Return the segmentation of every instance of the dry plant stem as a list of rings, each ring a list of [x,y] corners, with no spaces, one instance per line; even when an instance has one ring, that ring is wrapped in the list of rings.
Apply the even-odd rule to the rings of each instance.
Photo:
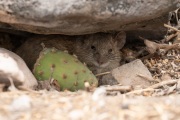
[[[95,75],[96,77],[98,76],[107,75],[105,74],[110,74],[112,72],[103,72],[105,73],[100,73]]]
[[[145,89],[135,90],[127,93],[124,95],[132,95],[135,94],[133,95],[138,94],[142,94],[144,92],[154,92],[156,90],[152,88],[147,88]]]
[[[151,41],[142,37],[139,37],[142,41],[143,39],[149,53],[152,54],[156,52],[157,50],[161,49],[165,49],[165,51],[167,51],[171,49],[180,49],[180,47],[179,43],[173,44],[174,45],[163,44],[159,44]]]
[[[143,50],[138,51],[136,55],[135,54],[135,58],[139,57],[144,51],[145,53],[145,49],[141,49]]]
[[[132,86],[109,86],[111,87],[107,87],[106,90],[109,91],[114,91],[127,92],[131,91],[133,89]]]
[[[142,61],[146,59],[152,58],[155,54],[153,53],[154,54],[150,54],[145,56],[139,59],[143,60]]]
[[[180,30],[179,30],[176,28],[166,24],[163,25],[166,27],[172,29],[178,32],[180,32]]]
[[[167,45],[169,44],[157,44],[160,50],[161,49],[165,49],[166,51],[172,49],[179,49],[179,43],[175,43],[177,44]]]
[[[144,42],[147,47],[156,49],[156,50],[161,48],[161,49],[169,47],[171,45],[165,44],[159,44],[155,42],[149,40],[142,37],[138,37],[143,40],[144,40]]]
[[[153,85],[147,88],[149,88],[155,89],[165,86],[163,85],[168,85],[177,84],[178,80],[165,80],[167,81],[163,81],[159,83]]]
[[[165,49],[165,51],[167,51],[173,49],[180,49],[180,44],[178,43],[171,45],[163,49]]]
[[[154,48],[159,49],[165,49],[170,47],[174,47],[173,48],[179,45],[180,44],[175,44],[171,45],[167,44],[159,44],[155,42],[149,40],[142,37],[138,37],[143,40],[144,40],[146,46],[149,47],[149,43],[151,43],[152,44]],[[151,46],[150,45],[150,47],[151,47]]]
[[[139,36],[140,39],[144,41],[144,43],[146,46],[146,50],[151,54],[155,53],[157,51],[158,47],[159,47],[157,43],[154,42]]]
[[[170,40],[175,37],[180,33],[176,32],[175,34],[170,35],[166,38],[160,41],[164,42],[162,43],[166,42],[170,41]]]

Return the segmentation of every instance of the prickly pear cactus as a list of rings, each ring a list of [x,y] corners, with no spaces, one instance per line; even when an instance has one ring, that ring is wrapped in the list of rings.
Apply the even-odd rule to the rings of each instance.
[[[41,53],[34,66],[34,68],[33,72],[35,76],[38,80],[44,80],[53,79],[57,81],[59,85],[58,85],[62,91],[68,89],[66,90],[74,91],[85,88],[85,82],[88,82],[91,86],[95,86],[95,88],[98,84],[98,82],[96,78],[88,68],[77,59],[77,57],[68,54],[68,53],[58,50],[54,48],[44,48],[44,49]]]

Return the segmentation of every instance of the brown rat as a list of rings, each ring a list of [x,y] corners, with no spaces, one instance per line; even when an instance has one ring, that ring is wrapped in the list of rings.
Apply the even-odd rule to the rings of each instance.
[[[10,38],[8,34],[4,33],[0,33],[0,47],[10,50],[14,49],[13,48],[13,45]]]
[[[120,49],[124,46],[126,37],[126,34],[123,32],[119,32],[118,34],[102,33],[98,33],[90,35],[74,36],[51,35],[47,36],[37,37],[32,38],[28,40],[18,49],[17,54],[19,54],[25,61],[32,71],[35,62],[39,55],[39,52],[43,49],[40,43],[44,43],[45,47],[54,47],[61,50],[65,50],[69,51],[70,54],[75,54],[81,62],[82,62],[86,63],[90,70],[95,74],[110,71],[120,65],[121,55]],[[117,82],[113,80],[112,76],[110,75],[106,75],[101,77],[100,81],[100,85],[105,84],[116,84]]]

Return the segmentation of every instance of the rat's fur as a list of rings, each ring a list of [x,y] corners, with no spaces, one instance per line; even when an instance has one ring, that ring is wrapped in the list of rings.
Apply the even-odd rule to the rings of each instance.
[[[14,49],[13,48],[13,46],[10,38],[8,34],[4,33],[0,33],[0,47],[10,50]]]
[[[54,47],[61,50],[65,50],[69,51],[70,54],[75,54],[81,62],[82,62],[86,63],[89,68],[94,74],[98,74],[98,73],[110,71],[115,68],[118,67],[121,59],[121,56],[120,49],[124,46],[125,42],[126,36],[124,32],[119,32],[118,34],[114,35],[115,34],[103,33],[98,33],[90,35],[76,36],[72,36],[52,35],[40,37],[35,37],[28,40],[19,48],[17,52],[25,61],[32,71],[33,65],[38,57],[39,53],[43,48],[42,49],[41,43],[44,43],[45,47],[49,48],[50,47]],[[100,84],[116,84],[112,82],[112,77],[109,77],[109,75],[106,75],[106,77],[103,76],[100,82]]]

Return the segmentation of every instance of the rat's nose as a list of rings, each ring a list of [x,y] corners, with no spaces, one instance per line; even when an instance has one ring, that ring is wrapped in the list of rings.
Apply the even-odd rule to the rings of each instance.
[[[105,63],[104,60],[105,60],[103,56],[101,56],[98,52],[95,57],[98,64],[101,65]]]
[[[103,61],[99,59],[98,62],[99,65],[102,65],[104,62]]]

